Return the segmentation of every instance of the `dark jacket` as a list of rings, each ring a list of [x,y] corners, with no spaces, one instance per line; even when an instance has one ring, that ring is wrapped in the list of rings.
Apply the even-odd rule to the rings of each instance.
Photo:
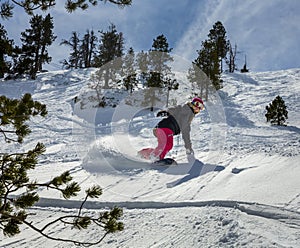
[[[191,149],[191,142],[190,137],[191,123],[195,115],[191,107],[187,104],[183,105],[179,105],[175,107],[167,109],[167,113],[169,114],[167,118],[162,119],[157,125],[156,127],[159,128],[168,128],[172,130],[175,136],[176,135],[180,133],[181,133],[185,144],[185,148],[187,149]]]
[[[174,135],[176,135],[180,134],[181,131],[179,125],[173,115],[169,115],[168,117],[163,119],[157,124],[156,128],[168,128],[172,130]]]

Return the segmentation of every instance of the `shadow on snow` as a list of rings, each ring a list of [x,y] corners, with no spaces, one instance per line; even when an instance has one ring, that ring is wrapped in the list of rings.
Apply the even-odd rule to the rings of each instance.
[[[193,164],[187,174],[182,178],[173,182],[167,184],[167,187],[174,187],[186,182],[190,180],[201,176],[205,174],[213,171],[217,171],[219,172],[225,169],[225,167],[224,166],[216,165],[204,164],[204,163],[197,159],[196,158]],[[178,165],[181,166],[182,164]]]

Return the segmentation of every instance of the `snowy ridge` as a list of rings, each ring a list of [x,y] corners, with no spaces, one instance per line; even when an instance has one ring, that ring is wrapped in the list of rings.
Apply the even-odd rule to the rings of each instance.
[[[190,201],[176,202],[166,202],[144,201],[111,202],[101,202],[89,201],[83,206],[87,209],[99,209],[112,208],[116,206],[127,209],[158,209],[177,208],[200,207],[219,207],[232,208],[240,210],[240,211],[248,214],[266,218],[274,219],[284,221],[289,223],[293,223],[298,226],[300,225],[300,213],[295,211],[286,209],[286,208],[251,202],[236,201],[228,200],[213,200],[211,201],[204,201],[194,202]],[[49,207],[72,208],[77,208],[81,205],[80,201],[65,200],[41,198],[36,206],[39,207]]]

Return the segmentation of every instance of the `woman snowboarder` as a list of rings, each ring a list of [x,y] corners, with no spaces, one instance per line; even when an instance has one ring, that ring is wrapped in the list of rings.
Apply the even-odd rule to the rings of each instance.
[[[157,139],[158,143],[156,148],[145,148],[138,152],[140,156],[146,159],[150,159],[163,160],[168,152],[173,148],[173,136],[181,133],[183,138],[187,156],[194,154],[190,137],[191,123],[195,115],[199,113],[202,110],[204,110],[204,104],[202,99],[198,97],[194,97],[191,102],[183,105],[180,105],[170,108],[166,111],[159,111],[156,117],[166,117],[160,121],[153,130],[153,132]]]

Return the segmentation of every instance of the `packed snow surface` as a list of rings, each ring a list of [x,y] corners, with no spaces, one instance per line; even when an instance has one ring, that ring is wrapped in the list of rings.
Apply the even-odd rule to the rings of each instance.
[[[152,128],[160,119],[155,117],[155,112],[133,105],[124,108],[124,92],[105,92],[107,98],[119,104],[97,109],[90,95],[89,78],[94,69],[66,70],[43,73],[34,81],[27,80],[0,82],[0,94],[17,99],[27,92],[31,93],[34,99],[46,104],[48,111],[47,118],[34,118],[30,123],[32,131],[23,144],[12,148],[10,144],[3,146],[4,151],[32,149],[38,141],[44,143],[47,148],[35,170],[30,173],[31,178],[44,182],[68,170],[83,189],[95,184],[100,185],[104,191],[100,199],[87,202],[85,211],[93,213],[108,207],[119,206],[124,210],[123,222],[126,230],[117,234],[108,235],[100,247],[300,247],[300,83],[300,69],[241,74],[242,73],[223,74],[224,86],[217,94],[215,101],[206,101],[206,110],[196,116],[192,123],[192,141],[196,160],[187,160],[182,138],[177,136],[174,140],[174,147],[168,156],[175,158],[179,165],[168,167],[156,167],[135,156],[139,149],[156,146],[156,141],[152,134]],[[35,214],[30,217],[34,223],[40,225],[65,213],[74,213],[84,195],[65,201],[61,195],[46,189],[39,191],[42,200],[29,211]],[[0,235],[0,247],[75,247],[70,243],[66,244],[48,240],[24,226],[20,234],[11,238]],[[277,95],[281,96],[287,106],[289,116],[287,126],[270,126],[265,119],[266,107]],[[88,241],[100,236],[97,230],[77,233],[63,226],[58,226],[48,231],[54,235]],[[179,104],[188,101],[190,92],[185,90],[179,90],[173,97]]]

